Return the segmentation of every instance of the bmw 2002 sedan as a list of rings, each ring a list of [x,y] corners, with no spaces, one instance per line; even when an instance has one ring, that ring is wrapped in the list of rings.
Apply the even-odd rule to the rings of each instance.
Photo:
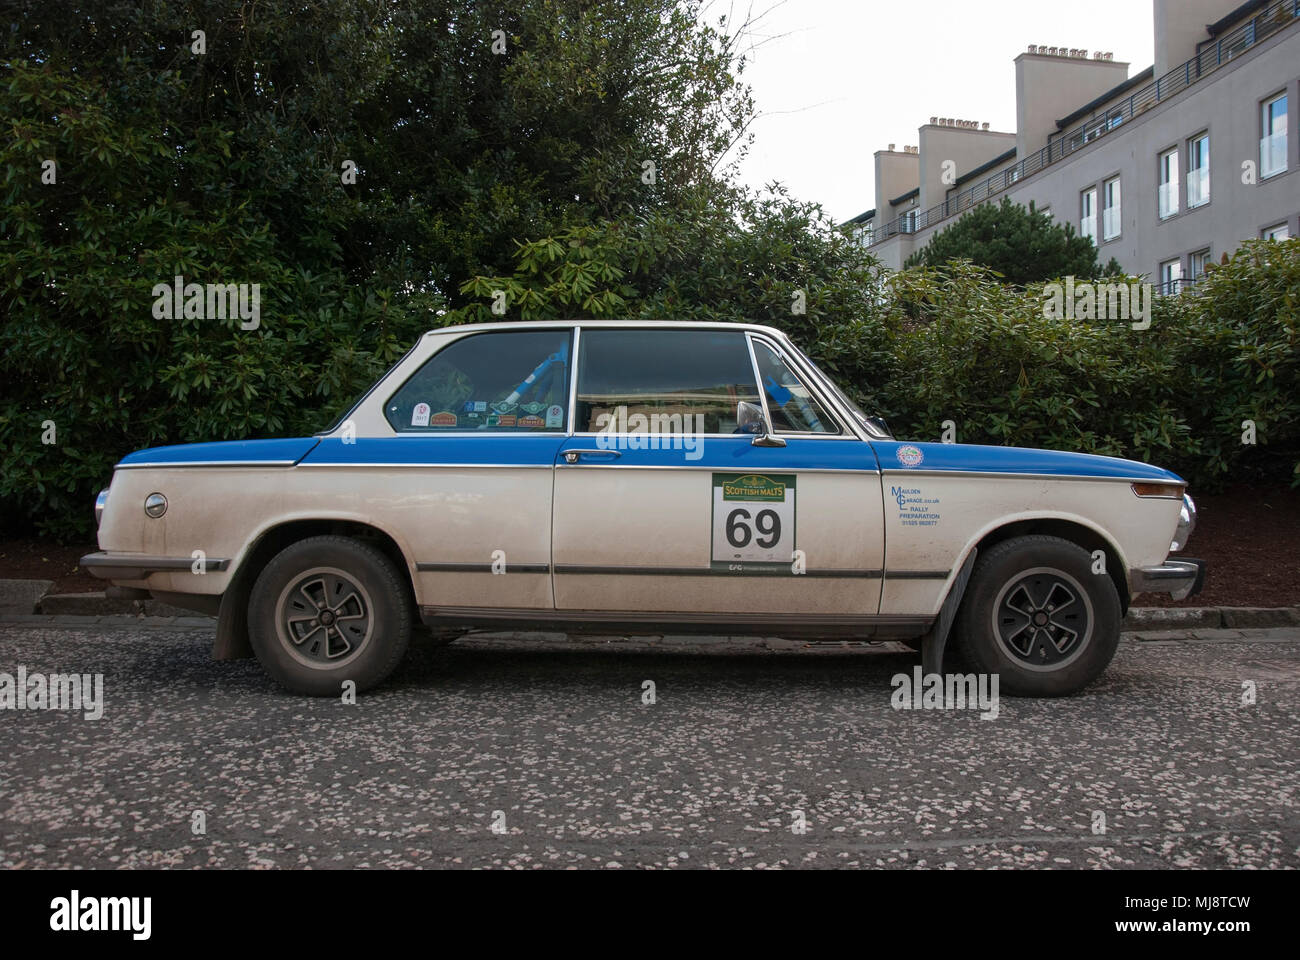
[[[320,695],[376,686],[399,664],[416,625],[642,632],[736,632],[767,635],[899,639],[919,648],[928,673],[940,671],[948,635],[971,667],[998,676],[1004,692],[1051,697],[1077,691],[1103,672],[1116,650],[1122,618],[1134,594],[1152,590],[1183,597],[1201,588],[1203,562],[1168,558],[1187,543],[1196,513],[1180,476],[1144,463],[1076,453],[894,440],[881,421],[867,415],[779,331],[755,325],[583,321],[470,325],[430,331],[333,428],[311,437],[181,445],[142,450],[124,457],[96,504],[99,550],[81,562],[122,596],[156,598],[218,616],[214,656],[224,660],[254,653],[271,676],[292,691]]]

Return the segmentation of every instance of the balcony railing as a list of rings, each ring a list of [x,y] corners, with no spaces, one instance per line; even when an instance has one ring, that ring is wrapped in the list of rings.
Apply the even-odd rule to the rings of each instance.
[[[1187,182],[1187,202],[1189,208],[1194,208],[1209,202],[1210,195],[1209,168],[1204,167],[1188,171]]]
[[[1156,105],[1175,96],[1273,34],[1300,20],[1300,0],[1280,0],[1263,10],[1248,23],[1223,36],[1195,57],[1119,102],[1103,116],[1093,118],[1007,169],[993,175],[970,188],[925,211],[912,211],[884,224],[873,234],[873,246],[898,235],[923,231],[963,212],[1004,191],[1022,179],[1032,175],[1061,160]],[[1285,144],[1282,149],[1282,169],[1285,169]]]

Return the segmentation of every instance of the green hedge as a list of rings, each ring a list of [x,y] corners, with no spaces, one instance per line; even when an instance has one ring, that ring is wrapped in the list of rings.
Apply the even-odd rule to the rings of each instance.
[[[1213,268],[1193,290],[1176,297],[1153,297],[1150,328],[1136,331],[1125,321],[1054,318],[1045,308],[1044,284],[1022,290],[1000,283],[970,264],[901,272],[888,281],[889,299],[878,321],[893,331],[893,361],[878,381],[853,384],[866,407],[883,411],[899,436],[940,440],[943,420],[953,421],[959,442],[1047,447],[1135,458],[1173,468],[1200,489],[1217,489],[1230,479],[1300,480],[1300,385],[1297,374],[1297,327],[1300,322],[1300,240],[1280,242],[1249,241],[1227,263]],[[1247,420],[1254,422],[1255,444],[1242,442]]]

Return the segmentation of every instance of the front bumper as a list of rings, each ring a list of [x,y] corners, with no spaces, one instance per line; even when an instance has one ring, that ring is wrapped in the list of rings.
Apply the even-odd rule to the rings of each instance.
[[[1186,558],[1178,560],[1168,560],[1156,566],[1130,570],[1128,580],[1131,594],[1150,592],[1169,593],[1174,600],[1180,600],[1199,593],[1203,586],[1206,570],[1206,561]]]

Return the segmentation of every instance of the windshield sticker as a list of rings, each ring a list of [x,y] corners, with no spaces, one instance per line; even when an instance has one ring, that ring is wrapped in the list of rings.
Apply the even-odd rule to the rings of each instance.
[[[498,413],[509,413],[514,410],[518,405],[515,401],[505,400],[492,403],[492,408]]]
[[[499,415],[497,418],[498,424],[496,425],[503,427],[514,427],[517,423],[517,419],[515,415]]]
[[[898,448],[896,452],[897,458],[902,465],[908,468],[915,468],[921,464],[924,458],[922,451],[917,447],[910,445],[905,445]]]
[[[532,415],[528,415],[519,418],[517,426],[530,428],[543,427],[545,422],[540,416]]]
[[[534,415],[538,414],[547,406],[543,403],[535,401],[523,404],[521,408],[527,413]]]
[[[429,404],[422,402],[415,405],[412,412],[411,426],[416,427],[425,427],[429,425],[431,409]]]
[[[564,411],[562,406],[558,405],[552,405],[547,409],[545,425],[549,428],[554,428],[562,426]]]
[[[443,427],[456,426],[458,422],[457,415],[449,411],[442,411],[433,415],[430,421],[431,425],[437,427]]]

